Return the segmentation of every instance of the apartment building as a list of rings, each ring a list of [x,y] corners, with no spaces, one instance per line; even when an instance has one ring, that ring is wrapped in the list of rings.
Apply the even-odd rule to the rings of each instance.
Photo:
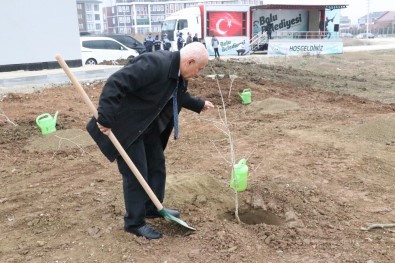
[[[175,0],[170,1],[166,0],[139,1],[127,0],[114,0],[112,6],[102,7],[102,25],[101,32],[108,33],[141,34],[145,34],[148,32],[161,32],[161,24],[167,16],[182,9],[202,4],[210,5],[211,4],[234,4],[257,5],[262,4],[262,1],[258,0],[224,0],[220,1],[184,0],[179,1]],[[94,20],[86,21],[86,27],[82,27],[85,23],[81,19],[80,28],[84,28],[84,30],[80,29],[80,31],[86,31],[96,33],[101,30],[96,29],[101,26]],[[77,3],[83,2],[87,4],[92,4],[94,9],[101,1],[85,0],[87,1],[77,0]],[[99,18],[95,16],[90,18]]]
[[[77,0],[77,8],[78,24],[80,32],[84,32],[99,33],[103,32],[103,24],[102,5],[101,7],[102,1],[96,0]]]

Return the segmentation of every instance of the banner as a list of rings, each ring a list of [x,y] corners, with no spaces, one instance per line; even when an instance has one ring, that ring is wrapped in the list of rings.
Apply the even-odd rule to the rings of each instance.
[[[324,23],[324,29],[326,33],[326,38],[338,38],[339,36],[337,32],[335,32],[335,25],[338,25],[339,27],[340,19],[340,10],[327,10],[329,9],[325,10],[325,21],[321,21]]]
[[[343,54],[343,43],[340,41],[330,41],[332,42],[324,41],[286,41],[282,42],[273,40],[269,42],[268,51],[268,55],[308,55],[331,54]]]
[[[225,55],[237,55],[238,53],[237,51],[240,46],[240,44],[242,44],[245,50],[246,55],[250,49],[249,45],[249,41],[247,37],[231,37],[233,38],[218,37],[219,43],[219,48],[218,48],[220,56]],[[211,37],[208,37],[204,40],[206,40],[206,45],[209,56],[214,56],[214,50],[211,43]]]
[[[258,9],[253,12],[253,35],[267,31],[267,27],[270,25],[272,32],[281,31],[307,31],[308,25],[308,11],[304,10],[280,10],[262,9]]]
[[[214,11],[207,12],[208,24],[208,32],[209,36],[216,35],[214,36],[224,37],[243,36],[243,12],[227,12],[222,11],[218,12]]]

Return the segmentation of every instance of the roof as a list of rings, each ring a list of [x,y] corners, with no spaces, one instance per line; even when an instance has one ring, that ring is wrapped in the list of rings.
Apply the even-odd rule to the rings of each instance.
[[[346,8],[348,5],[348,0],[337,1],[329,0],[300,0],[296,1],[288,0],[267,0],[263,1],[263,5],[255,6],[251,7],[251,9],[292,9],[301,10],[299,9],[308,10],[312,10],[333,9],[337,9]]]
[[[349,5],[349,0],[264,0],[262,5],[287,5],[291,6],[293,5],[310,6],[337,5]]]

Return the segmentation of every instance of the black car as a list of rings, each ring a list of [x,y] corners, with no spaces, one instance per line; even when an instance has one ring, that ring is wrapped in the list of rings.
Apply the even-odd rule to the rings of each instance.
[[[146,51],[145,46],[140,42],[134,38],[128,35],[124,34],[99,34],[101,35],[96,35],[98,36],[109,37],[114,39],[128,47],[133,49],[135,50],[140,54]]]

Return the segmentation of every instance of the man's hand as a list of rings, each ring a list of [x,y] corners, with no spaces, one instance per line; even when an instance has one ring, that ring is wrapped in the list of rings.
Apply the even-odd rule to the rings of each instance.
[[[205,101],[205,104],[202,111],[203,111],[214,108],[214,105],[209,101]]]
[[[108,136],[110,134],[111,130],[110,128],[105,127],[98,123],[97,124],[98,127],[102,133]]]

